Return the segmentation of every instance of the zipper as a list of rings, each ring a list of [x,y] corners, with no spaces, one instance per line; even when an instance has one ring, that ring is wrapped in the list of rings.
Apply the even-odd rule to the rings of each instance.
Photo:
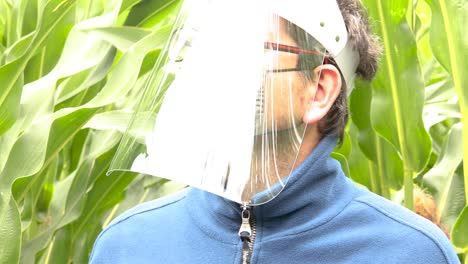
[[[242,210],[241,212],[242,222],[238,234],[240,238],[243,242],[242,255],[241,264],[250,264],[252,255],[254,242],[256,237],[256,220],[252,212],[251,207],[246,204],[241,205]]]

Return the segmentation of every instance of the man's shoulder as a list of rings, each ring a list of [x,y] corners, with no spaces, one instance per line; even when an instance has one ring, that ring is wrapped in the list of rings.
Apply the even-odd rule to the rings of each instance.
[[[179,205],[182,200],[186,197],[187,189],[183,189],[183,190],[173,193],[163,197],[140,204],[126,211],[112,220],[112,221],[106,229],[112,228],[113,226],[121,224],[133,217],[143,217],[149,216],[149,214],[155,211],[160,210],[168,209],[167,207],[171,206],[175,206]]]
[[[459,263],[453,247],[441,229],[431,222],[404,207],[366,190],[363,190],[353,201],[349,206],[352,208],[353,214],[358,221],[362,221],[367,224],[362,226],[368,227],[367,232],[373,233],[373,237],[388,245],[397,245],[395,250],[406,250],[414,252],[414,257],[420,258],[417,253],[421,254],[438,252],[438,256],[443,262],[436,263]],[[427,254],[421,258],[429,258]]]
[[[437,241],[441,236],[445,241],[446,238],[442,231],[430,221],[398,204],[371,192],[364,191],[361,195],[358,196],[354,199],[354,203],[366,208],[373,216],[381,220],[388,221],[402,228],[407,228]]]
[[[100,233],[94,244],[93,250],[90,260],[91,263],[115,263],[119,261],[124,260],[143,258],[152,251],[146,247],[155,247],[162,246],[166,238],[170,235],[171,230],[178,227],[174,224],[180,217],[176,212],[184,212],[180,209],[186,196],[187,189],[180,191],[158,199],[147,202],[130,209],[117,217]]]

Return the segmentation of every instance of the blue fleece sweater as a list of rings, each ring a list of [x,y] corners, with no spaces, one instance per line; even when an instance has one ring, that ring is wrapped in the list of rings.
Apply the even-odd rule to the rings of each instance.
[[[336,144],[336,139],[328,137],[322,140],[310,156],[291,174],[288,184],[281,194],[269,203],[252,208],[257,224],[256,234],[250,263],[421,263],[428,264],[459,263],[453,248],[442,232],[435,225],[406,209],[357,186],[345,177],[338,162],[328,157]],[[238,236],[241,218],[239,205],[207,192],[194,188],[189,188],[181,192],[153,201],[138,206],[118,217],[101,233],[95,243],[90,263],[240,263],[243,243]]]

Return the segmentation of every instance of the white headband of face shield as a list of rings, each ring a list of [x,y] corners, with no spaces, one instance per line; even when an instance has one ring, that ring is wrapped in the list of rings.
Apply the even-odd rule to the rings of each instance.
[[[349,40],[348,33],[340,10],[336,1],[310,0],[291,0],[287,1],[281,0],[272,0],[267,3],[271,11],[286,19],[300,27],[319,41],[334,58],[346,82],[348,96],[354,87],[354,80],[359,62],[359,54],[352,45]]]
[[[335,60],[341,72],[346,83],[348,96],[354,87],[354,81],[356,74],[356,70],[359,64],[360,59],[359,54],[350,42],[345,23],[337,2],[333,0],[328,1],[318,0],[291,0],[287,1],[281,0],[271,0],[265,1],[257,0],[254,2],[250,1],[238,1],[238,5],[242,5],[243,2],[246,2],[245,6],[251,6],[254,4],[263,5],[269,12],[274,13],[298,26],[316,39],[322,44]],[[197,9],[197,1],[192,1],[192,5],[188,8]],[[209,0],[208,2],[217,2]]]

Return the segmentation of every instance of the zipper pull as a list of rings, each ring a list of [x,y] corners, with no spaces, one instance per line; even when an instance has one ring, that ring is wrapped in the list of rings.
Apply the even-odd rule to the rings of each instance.
[[[250,237],[252,233],[252,231],[250,223],[250,208],[246,205],[242,205],[242,211],[241,213],[242,221],[238,234],[243,242],[246,239],[250,240]]]

